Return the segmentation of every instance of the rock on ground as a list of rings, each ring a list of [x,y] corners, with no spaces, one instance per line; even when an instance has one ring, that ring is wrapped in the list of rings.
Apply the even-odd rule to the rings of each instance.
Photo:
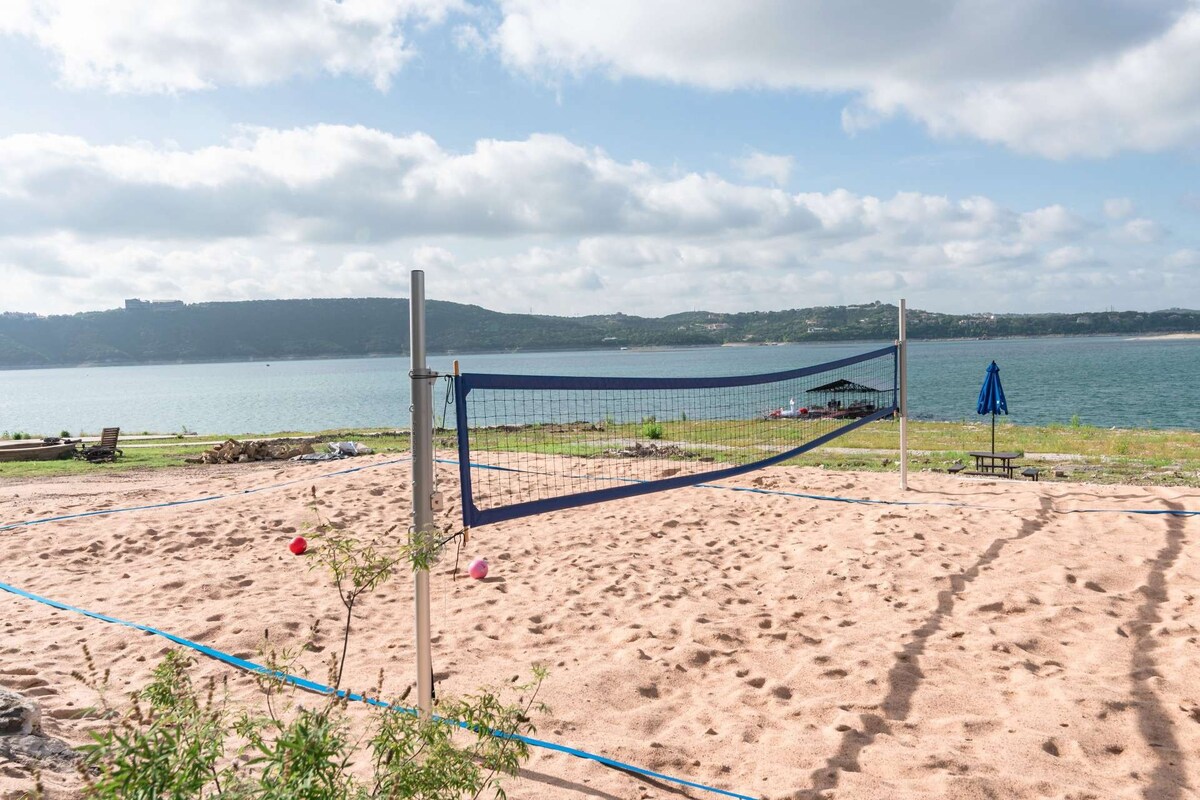
[[[42,732],[40,707],[33,701],[16,692],[0,687],[0,762],[9,761],[23,767],[54,771],[66,771],[74,769],[81,756],[63,741],[47,736]]]

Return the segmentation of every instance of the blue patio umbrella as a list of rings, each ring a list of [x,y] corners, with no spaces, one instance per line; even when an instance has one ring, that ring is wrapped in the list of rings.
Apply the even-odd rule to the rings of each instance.
[[[981,415],[990,413],[992,417],[992,452],[995,453],[995,417],[997,413],[1008,414],[1006,398],[1001,384],[998,367],[994,359],[987,369],[987,373],[979,394],[977,405],[977,413]]]

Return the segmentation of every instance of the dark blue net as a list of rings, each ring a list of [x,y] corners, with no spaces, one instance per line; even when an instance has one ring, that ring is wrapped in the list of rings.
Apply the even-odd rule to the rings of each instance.
[[[506,375],[467,373],[454,379],[464,526],[470,527],[571,507],[644,494],[728,477],[786,460],[870,422],[892,416],[897,410],[896,346],[890,346],[837,361],[762,375],[699,378],[621,378]]]

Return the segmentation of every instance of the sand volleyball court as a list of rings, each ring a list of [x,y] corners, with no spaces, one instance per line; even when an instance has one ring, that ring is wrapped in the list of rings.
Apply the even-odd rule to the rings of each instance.
[[[461,694],[528,676],[534,662],[550,669],[542,694],[552,711],[535,717],[538,737],[739,794],[769,798],[1190,798],[1200,796],[1200,569],[1196,554],[1200,517],[1074,511],[1200,509],[1200,490],[964,479],[913,473],[912,491],[900,496],[896,476],[771,467],[721,484],[779,494],[689,488],[479,528],[463,551],[457,581],[451,549],[433,573],[433,654],[439,695]],[[409,466],[375,455],[352,462],[374,467],[325,479],[337,466],[234,465],[0,484],[0,523],[227,494],[225,499],[2,530],[1,581],[39,595],[161,629],[253,659],[265,633],[284,644],[321,619],[320,648],[305,665],[322,678],[343,610],[328,580],[286,549],[314,518],[307,504],[314,486],[322,515],[367,538],[409,521]],[[0,683],[40,701],[48,733],[78,744],[102,722],[87,713],[96,697],[70,675],[82,667],[85,642],[121,693],[141,687],[170,643],[151,635],[0,593]],[[363,601],[349,646],[349,686],[369,686],[384,669],[386,695],[399,695],[413,680],[412,584],[405,576]],[[507,784],[511,798],[717,798],[717,794],[634,777],[564,754],[536,750],[521,777]],[[232,703],[260,704],[252,682],[227,666],[200,658],[198,674],[229,676]],[[31,778],[15,764],[0,764],[0,798],[19,797]],[[785,492],[920,502],[925,505],[863,505],[789,496]],[[438,465],[450,525],[457,507],[455,467]],[[73,797],[78,785],[73,775],[45,775],[51,797]],[[487,557],[492,572],[484,582],[464,577],[469,558]]]

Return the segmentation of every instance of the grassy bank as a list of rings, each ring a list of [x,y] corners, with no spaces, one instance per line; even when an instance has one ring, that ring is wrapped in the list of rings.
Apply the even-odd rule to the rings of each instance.
[[[1162,485],[1200,486],[1200,432],[1171,430],[1107,429],[1084,426],[1022,426],[999,424],[996,433],[997,449],[1024,453],[1021,464],[1041,468],[1043,479]],[[175,436],[122,441],[123,457],[115,463],[95,465],[80,461],[0,463],[0,479],[49,477],[184,466],[184,458],[198,454],[225,436],[217,435],[183,439]],[[517,435],[494,430],[473,432],[478,449],[528,449],[598,457],[626,442],[647,441],[642,425],[605,425],[602,431],[583,426],[546,426],[521,430]],[[837,470],[895,471],[898,467],[898,423],[880,420],[787,463]],[[718,424],[682,421],[661,423],[659,443],[676,444],[691,452],[725,463],[742,463],[764,456],[757,426],[779,426],[780,421]],[[910,470],[945,470],[956,462],[971,464],[968,451],[990,449],[990,423],[911,422],[909,426]],[[358,429],[325,431],[317,433],[283,432],[235,438],[306,438],[315,442],[362,440],[381,453],[407,452],[410,439],[402,432]],[[453,434],[437,435],[435,444],[443,450],[456,447]],[[212,468],[196,464],[188,469],[203,470]]]

